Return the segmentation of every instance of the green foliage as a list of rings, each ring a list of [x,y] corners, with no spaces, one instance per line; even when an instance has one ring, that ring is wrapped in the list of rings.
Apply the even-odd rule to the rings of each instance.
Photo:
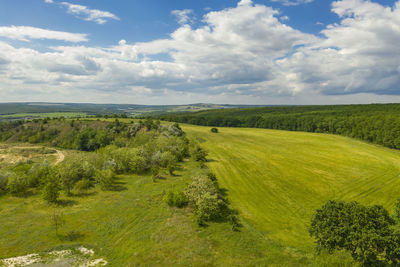
[[[223,202],[218,195],[218,189],[214,183],[206,177],[202,176],[192,178],[193,182],[188,186],[185,193],[188,198],[190,203],[195,208],[195,212],[197,219],[199,225],[203,225],[207,221],[214,220],[223,216],[222,212]]]
[[[27,177],[28,185],[29,187],[34,188],[40,186],[41,182],[45,180],[50,173],[51,169],[49,163],[45,162],[41,164],[36,164],[32,166],[30,170],[29,169]]]
[[[28,183],[26,178],[24,175],[16,174],[12,174],[8,179],[7,187],[7,191],[11,194],[15,196],[23,196],[26,194],[28,187]]]
[[[58,182],[57,179],[53,178],[48,178],[43,188],[42,195],[43,195],[43,199],[50,203],[57,203],[60,191],[60,187]]]
[[[74,189],[75,190],[82,193],[92,188],[93,186],[93,185],[92,181],[86,178],[83,179],[79,181],[75,184]]]
[[[115,186],[115,175],[113,171],[109,169],[104,169],[106,170],[96,171],[95,178],[96,182],[100,185],[100,187],[103,191],[114,190]]]
[[[8,179],[8,175],[4,173],[0,172],[0,194],[5,193],[7,190]]]
[[[396,204],[395,203],[394,214],[394,218],[399,224],[400,222],[400,198],[398,198]]]
[[[174,206],[180,208],[181,208],[187,205],[188,203],[188,199],[184,193],[182,191],[178,190],[170,190],[165,194],[164,199],[164,201],[170,206]]]
[[[330,252],[343,249],[349,251],[354,259],[359,262],[364,266],[373,266],[389,264],[398,265],[400,258],[400,235],[394,231],[392,227],[395,223],[386,210],[381,206],[364,206],[356,202],[328,201],[322,208],[317,210],[311,221],[311,225],[309,229],[310,235],[316,238],[317,250],[326,249]]]
[[[214,133],[218,133],[218,129],[214,127],[212,129],[211,127],[211,132]]]
[[[191,147],[190,152],[190,154],[192,158],[196,161],[206,162],[207,160],[207,158],[208,152],[201,147],[200,145],[196,144],[195,144]]]

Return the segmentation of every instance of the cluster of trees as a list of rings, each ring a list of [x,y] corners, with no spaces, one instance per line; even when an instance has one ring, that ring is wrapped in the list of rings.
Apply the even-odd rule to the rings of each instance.
[[[400,104],[373,104],[369,105],[348,105],[326,106],[300,106],[268,107],[244,109],[230,109],[203,111],[192,113],[184,113],[159,116],[164,120],[208,126],[247,127],[287,130],[338,134],[364,140],[370,142],[380,144],[390,148],[400,149]]]
[[[121,147],[129,145],[131,138],[135,137],[139,131],[161,130],[160,122],[149,119],[135,123],[122,123],[117,119],[113,122],[108,122],[97,120],[68,120],[61,118],[56,119],[35,119],[31,121],[16,121],[0,123],[0,141],[4,142],[8,141],[13,142],[27,142],[35,144],[40,143],[62,148],[67,149],[74,149],[84,151],[94,151],[100,148],[113,144]],[[183,134],[182,130],[175,125],[170,127],[175,131],[175,135]]]
[[[317,251],[326,250],[329,252],[336,250],[346,250],[352,255],[353,259],[359,262],[364,266],[384,266],[391,265],[396,266],[400,264],[400,233],[398,230],[400,219],[400,200],[399,198],[394,216],[390,216],[387,210],[382,207],[377,205],[371,206],[365,206],[356,202],[328,201],[322,208],[317,210],[311,221],[311,225],[309,229],[310,235],[315,238],[317,246]]]
[[[194,142],[189,142],[184,133],[178,124],[166,126],[161,126],[159,122],[148,120],[140,123],[124,124],[117,120],[112,123],[108,123],[88,121],[73,121],[65,122],[56,121],[43,123],[43,121],[25,123],[15,122],[3,125],[3,135],[12,132],[19,136],[11,136],[13,140],[30,136],[30,131],[19,134],[22,128],[27,127],[32,124],[47,125],[46,129],[68,125],[72,127],[80,126],[73,136],[66,132],[62,135],[67,141],[62,138],[45,140],[53,145],[55,140],[62,144],[69,143],[68,138],[74,136],[74,145],[81,150],[95,152],[79,157],[69,158],[57,165],[52,165],[47,162],[36,164],[29,162],[20,162],[8,168],[6,172],[0,172],[0,193],[7,193],[17,196],[22,196],[28,193],[41,193],[46,201],[57,204],[61,191],[68,195],[83,193],[97,185],[103,190],[116,190],[116,174],[141,174],[151,172],[156,177],[161,169],[166,169],[172,174],[186,157],[191,156],[190,151],[194,151],[192,157],[199,161],[207,154]],[[66,130],[59,128],[60,132]],[[97,126],[97,129],[89,126]],[[6,127],[9,131],[4,131]]]
[[[191,206],[193,208],[196,219],[199,226],[203,226],[210,221],[228,221],[233,230],[237,230],[240,226],[236,211],[230,208],[229,204],[223,192],[219,186],[215,174],[207,169],[207,174],[202,176],[193,177],[192,183],[188,185],[185,191],[175,190],[171,190],[167,192],[164,198],[167,203],[171,206],[175,206],[181,208],[187,205]]]

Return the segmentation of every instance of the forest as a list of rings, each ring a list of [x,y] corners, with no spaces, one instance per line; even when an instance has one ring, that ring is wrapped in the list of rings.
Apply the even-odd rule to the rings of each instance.
[[[321,133],[328,133],[341,135],[359,139],[369,142],[379,144],[386,147],[400,149],[400,104],[370,104],[368,105],[346,105],[324,106],[283,106],[242,109],[214,110],[191,113],[179,113],[163,115],[158,118],[163,120],[207,126],[260,128],[310,132]]]

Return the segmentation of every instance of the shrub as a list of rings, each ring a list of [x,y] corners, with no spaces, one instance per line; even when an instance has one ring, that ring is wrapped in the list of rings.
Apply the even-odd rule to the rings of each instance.
[[[138,174],[143,173],[147,168],[147,164],[146,159],[142,156],[138,155],[134,155],[130,160],[129,164],[129,168],[130,172]]]
[[[7,190],[8,179],[8,175],[3,173],[0,173],[0,194],[6,192]]]
[[[211,128],[211,132],[214,133],[218,133],[218,129],[216,128]]]
[[[43,199],[50,203],[55,203],[58,201],[60,186],[59,188],[59,184],[57,180],[53,178],[49,178],[51,179],[48,179],[44,187],[43,188],[43,193],[42,191],[43,197]]]
[[[104,191],[109,190],[113,190],[115,185],[115,175],[113,171],[109,169],[104,170],[98,171],[97,171],[95,175],[95,179],[98,184],[99,184],[101,189]]]
[[[164,197],[164,201],[170,206],[174,206],[176,207],[181,208],[187,205],[188,204],[188,200],[186,196],[182,191],[176,190],[175,191],[169,190]]]
[[[93,187],[93,184],[89,179],[85,178],[79,181],[75,184],[74,189],[79,192],[84,192],[88,190]]]
[[[9,177],[7,187],[8,192],[15,196],[24,196],[28,188],[28,185],[26,177],[21,175],[14,174]]]
[[[208,160],[206,158],[208,154],[207,151],[206,151],[198,145],[196,144],[191,148],[190,153],[192,157],[195,161],[199,161],[204,162]]]

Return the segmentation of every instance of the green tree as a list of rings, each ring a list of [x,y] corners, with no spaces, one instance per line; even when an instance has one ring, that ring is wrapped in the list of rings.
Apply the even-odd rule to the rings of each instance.
[[[7,191],[10,193],[15,196],[21,196],[25,195],[28,188],[28,185],[26,177],[22,175],[18,174],[12,174],[8,179],[7,187]]]
[[[60,188],[57,179],[53,178],[49,178],[51,179],[47,179],[47,181],[43,188],[42,195],[43,193],[43,199],[50,203],[57,203],[59,195]]]
[[[342,201],[334,201],[330,200],[322,208],[317,210],[311,221],[311,225],[309,229],[310,235],[316,239],[317,251],[325,249],[329,252],[336,250],[346,250],[350,252],[353,258],[364,266],[376,266],[388,264],[397,265],[400,259],[400,236],[392,229],[395,222],[389,215],[387,211],[381,206],[364,206],[356,202],[347,203]]]
[[[106,170],[96,171],[95,178],[98,184],[99,182],[100,188],[104,191],[109,190],[113,190],[115,186],[115,176],[114,172],[110,169],[104,169]]]

